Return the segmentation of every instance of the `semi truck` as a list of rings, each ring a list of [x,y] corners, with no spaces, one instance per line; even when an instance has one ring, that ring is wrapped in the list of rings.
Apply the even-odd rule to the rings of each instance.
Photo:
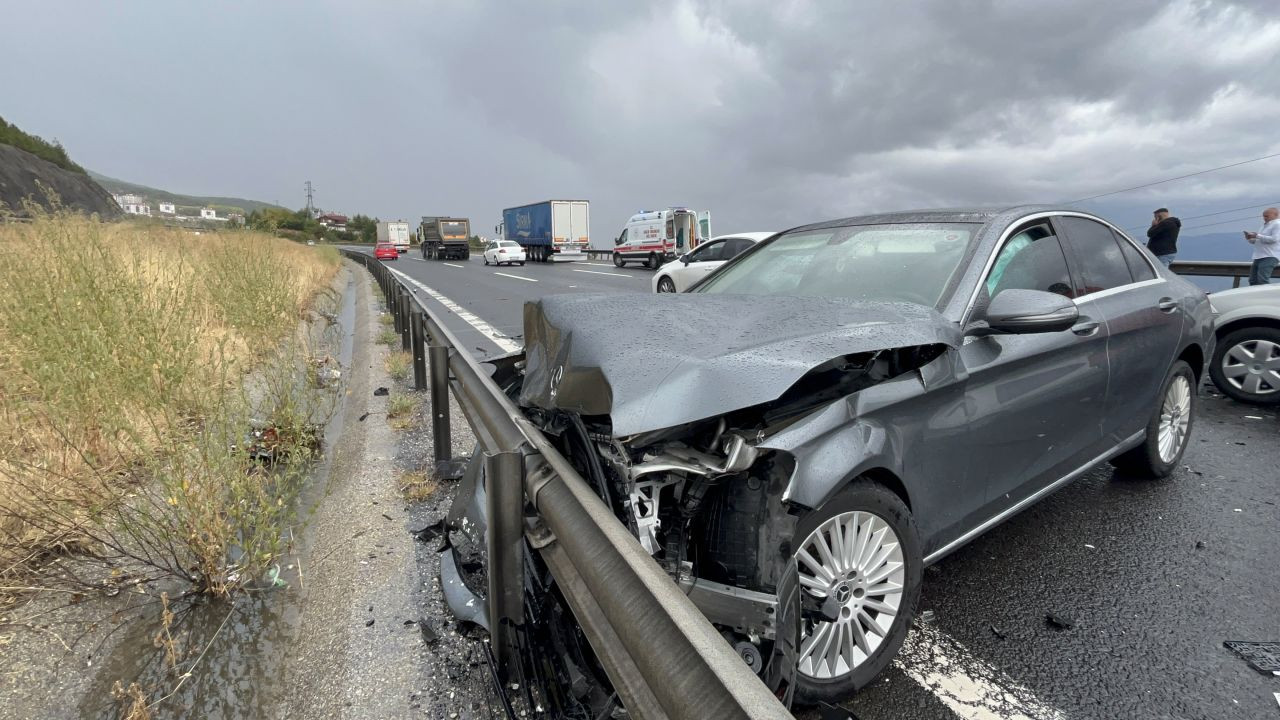
[[[498,238],[515,242],[523,247],[529,260],[533,262],[553,262],[557,260],[567,261],[581,259],[589,245],[589,202],[584,200],[551,200],[504,209],[502,221],[494,230]]]
[[[470,230],[468,219],[436,216],[423,216],[417,231],[417,239],[420,245],[424,259],[468,259],[470,252],[469,244]]]
[[[411,246],[409,222],[404,221],[379,221],[376,227],[376,238],[379,243],[389,242],[395,245],[400,254],[406,254]]]

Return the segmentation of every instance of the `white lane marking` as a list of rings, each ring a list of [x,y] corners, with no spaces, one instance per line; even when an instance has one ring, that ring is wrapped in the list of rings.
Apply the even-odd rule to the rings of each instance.
[[[575,269],[571,271],[577,272],[619,277],[640,277],[640,276],[623,273],[614,273],[584,270]]]
[[[967,720],[1064,720],[1065,716],[1059,711],[1040,702],[1029,689],[1018,684],[996,668],[973,656],[955,640],[935,628],[917,623],[912,628],[894,664],[908,676],[937,697],[960,718]]]
[[[392,269],[393,272],[407,282],[421,290],[440,303],[491,341],[505,352],[512,352],[520,349],[520,344],[501,334],[491,325],[447,297],[426,285],[398,270]]]
[[[539,282],[536,279],[513,275],[501,272],[494,271],[495,276],[496,275],[522,280],[533,282]]]
[[[464,267],[466,266],[449,263],[441,263],[444,265],[449,267],[460,268],[466,268]]]
[[[593,266],[612,267],[612,263],[585,262],[578,261],[574,264]]]

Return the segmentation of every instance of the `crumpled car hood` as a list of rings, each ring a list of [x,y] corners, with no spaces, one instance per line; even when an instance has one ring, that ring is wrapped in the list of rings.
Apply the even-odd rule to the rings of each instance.
[[[521,406],[568,410],[587,415],[610,415],[615,437],[667,428],[775,400],[812,368],[839,356],[884,349],[940,344],[958,348],[962,338],[958,328],[931,308],[909,303],[881,303],[838,299],[691,294],[570,295],[550,295],[524,305],[526,373],[519,399]]]

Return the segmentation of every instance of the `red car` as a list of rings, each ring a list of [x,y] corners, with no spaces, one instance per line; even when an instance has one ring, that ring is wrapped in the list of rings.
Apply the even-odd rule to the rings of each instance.
[[[394,260],[398,258],[398,251],[394,244],[390,243],[376,243],[374,252],[375,258],[381,260],[387,259]]]

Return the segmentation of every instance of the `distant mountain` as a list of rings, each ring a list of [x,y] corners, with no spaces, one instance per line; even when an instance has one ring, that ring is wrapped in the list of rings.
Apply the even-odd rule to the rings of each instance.
[[[193,196],[170,192],[105,176],[90,170],[89,175],[111,193],[143,195],[153,202],[170,202],[181,208],[197,208],[209,206],[219,209],[234,210],[246,214],[255,210],[281,207],[272,203],[233,197],[211,196]]]
[[[1252,255],[1253,248],[1242,236],[1241,232],[1247,229],[1253,231],[1261,224],[1255,220],[1241,222],[1239,230],[1232,232],[1222,232],[1193,236],[1181,236],[1178,241],[1178,260],[1203,260],[1249,262]]]

